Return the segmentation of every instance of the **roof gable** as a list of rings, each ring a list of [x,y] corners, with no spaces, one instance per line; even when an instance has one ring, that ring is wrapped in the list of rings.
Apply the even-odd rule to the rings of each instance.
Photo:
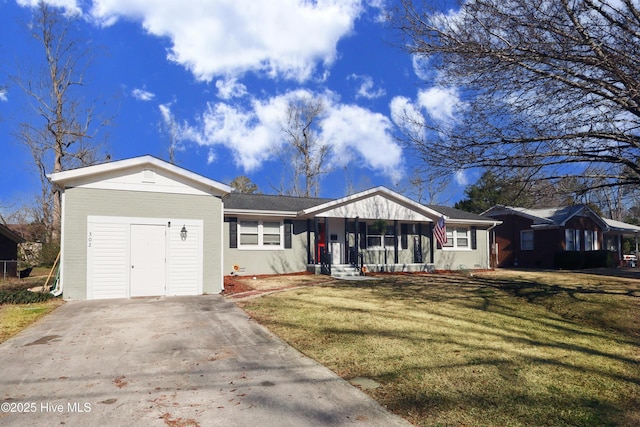
[[[534,209],[506,206],[494,206],[480,215],[492,217],[504,215],[517,215],[533,220],[532,228],[560,227],[564,227],[569,220],[577,216],[587,216],[593,219],[603,230],[607,230],[609,226],[606,221],[585,204],[549,208]]]
[[[25,239],[24,239],[4,225],[0,224],[0,236],[3,236],[8,239],[16,243],[25,243]]]
[[[84,167],[51,174],[50,179],[55,183],[65,188],[74,187],[168,193],[209,195],[222,196],[230,192],[231,187],[148,155],[139,157]]]
[[[310,215],[327,217],[352,218],[359,217],[365,219],[373,219],[382,218],[392,220],[421,221],[433,221],[434,218],[438,218],[441,214],[426,206],[413,201],[384,187],[376,187],[368,190],[305,209],[300,212],[301,217]]]

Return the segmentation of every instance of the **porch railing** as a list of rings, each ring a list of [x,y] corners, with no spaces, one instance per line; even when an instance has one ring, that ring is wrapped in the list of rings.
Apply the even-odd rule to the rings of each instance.
[[[363,275],[364,258],[364,254],[356,249],[352,247],[349,251],[349,259],[351,266],[357,269],[360,275]]]
[[[331,275],[332,254],[326,250],[327,249],[322,248],[320,253],[321,273],[322,274]]]

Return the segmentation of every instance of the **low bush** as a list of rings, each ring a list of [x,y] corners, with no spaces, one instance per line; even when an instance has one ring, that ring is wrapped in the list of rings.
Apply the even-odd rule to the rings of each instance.
[[[571,251],[566,251],[558,252],[555,257],[555,267],[561,269],[567,269],[602,268],[610,268],[615,267],[615,257],[613,252],[605,250],[599,250],[595,251],[587,251],[583,252]]]
[[[0,305],[5,304],[27,304],[41,302],[54,298],[52,294],[48,292],[44,293],[38,292],[32,292],[28,290],[20,289],[9,289],[5,290],[0,290]]]

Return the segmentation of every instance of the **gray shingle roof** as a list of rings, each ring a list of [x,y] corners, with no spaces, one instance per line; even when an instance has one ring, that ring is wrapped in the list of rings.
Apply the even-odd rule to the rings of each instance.
[[[222,198],[226,209],[256,210],[296,212],[331,201],[335,199],[301,197],[257,194],[231,193]]]
[[[480,216],[480,215],[468,212],[458,209],[452,207],[437,205],[425,205],[428,207],[442,214],[451,219],[463,220],[476,221],[487,221],[487,217]]]
[[[256,194],[230,193],[223,198],[225,209],[230,209],[260,211],[269,211],[296,212],[336,200],[335,199],[270,195]],[[489,218],[446,206],[432,205],[425,205],[428,207],[452,219],[460,220],[479,221],[487,221]]]

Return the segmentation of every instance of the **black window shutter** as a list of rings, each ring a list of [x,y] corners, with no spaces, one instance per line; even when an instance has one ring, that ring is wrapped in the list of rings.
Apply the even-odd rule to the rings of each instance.
[[[401,224],[401,245],[402,249],[407,249],[408,247],[408,234],[409,224],[403,224],[405,223]]]
[[[291,249],[292,247],[292,232],[293,224],[292,220],[285,220],[284,223],[284,245],[285,249]]]
[[[231,218],[228,218],[229,226],[229,248],[237,248],[237,218],[233,217],[229,217]]]
[[[472,228],[471,226],[471,249],[475,250],[476,248],[477,250],[477,227],[473,226]]]

